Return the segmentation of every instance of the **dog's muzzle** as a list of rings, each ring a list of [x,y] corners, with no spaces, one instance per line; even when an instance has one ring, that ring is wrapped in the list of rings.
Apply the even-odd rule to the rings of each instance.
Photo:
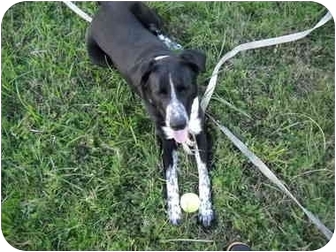
[[[182,143],[186,141],[188,137],[188,131],[187,127],[188,121],[187,113],[184,106],[179,102],[180,101],[175,100],[168,105],[166,113],[167,113],[166,118],[166,124],[171,130],[171,135],[174,140],[179,143]]]
[[[170,103],[167,108],[166,121],[166,126],[162,127],[162,128],[165,133],[167,139],[174,139],[178,143],[186,143],[190,142],[189,139],[189,134],[198,134],[201,130],[201,121],[199,117],[198,118],[199,112],[199,101],[197,96],[193,101],[190,115],[188,120],[187,113],[185,107],[178,101]]]

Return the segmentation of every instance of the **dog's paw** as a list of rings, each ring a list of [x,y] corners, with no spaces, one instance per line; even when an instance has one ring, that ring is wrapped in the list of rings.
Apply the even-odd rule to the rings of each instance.
[[[198,218],[200,223],[205,227],[209,227],[212,223],[214,219],[214,212],[212,208],[212,206],[210,202],[205,202],[200,204],[199,213]]]
[[[174,225],[180,225],[182,221],[181,217],[176,217],[178,218],[170,218],[170,223]]]
[[[179,225],[182,221],[182,214],[181,210],[179,206],[178,206],[176,207],[175,207],[171,209],[169,209],[168,213],[169,217],[169,221],[174,225]]]

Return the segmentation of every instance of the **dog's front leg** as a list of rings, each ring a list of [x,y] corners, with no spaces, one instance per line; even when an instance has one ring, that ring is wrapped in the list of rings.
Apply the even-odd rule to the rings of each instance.
[[[207,161],[208,161],[206,136],[204,132],[199,133],[201,134],[196,135],[196,139],[199,152],[196,152],[195,155],[198,171],[199,179],[199,196],[200,200],[199,217],[199,221],[206,227],[210,226],[212,221],[214,218],[214,213],[212,208],[211,193],[211,185],[208,172]]]
[[[178,176],[177,172],[178,166],[178,159],[177,148],[176,144],[174,140],[163,140],[162,144],[163,152],[163,161],[165,173],[166,181],[166,186],[168,211],[169,219],[171,223],[176,225],[180,223],[182,214],[181,213],[181,209],[179,203],[179,199]]]

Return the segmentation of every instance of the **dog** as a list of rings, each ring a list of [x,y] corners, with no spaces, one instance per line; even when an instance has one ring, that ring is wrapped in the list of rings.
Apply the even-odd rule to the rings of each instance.
[[[200,106],[196,81],[200,72],[205,71],[206,55],[198,50],[183,50],[178,53],[171,51],[159,40],[156,33],[162,28],[161,18],[152,10],[142,2],[100,2],[99,7],[87,31],[86,39],[88,54],[93,63],[103,67],[114,66],[125,79],[131,88],[142,100],[155,126],[157,135],[161,143],[163,164],[166,180],[167,206],[169,219],[172,224],[181,224],[182,214],[179,202],[179,194],[177,170],[178,162],[177,148],[181,145],[187,149],[194,144],[189,136],[194,135],[199,151],[199,155],[195,155],[199,176],[199,192],[200,204],[198,218],[204,227],[210,226],[214,218],[214,213],[212,205],[210,180],[208,173],[208,161],[207,139],[204,129],[204,113]]]

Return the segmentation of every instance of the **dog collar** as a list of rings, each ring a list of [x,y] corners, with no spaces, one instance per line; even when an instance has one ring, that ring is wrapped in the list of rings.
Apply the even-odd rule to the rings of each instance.
[[[162,56],[157,56],[153,59],[157,61],[160,60],[164,59],[170,56],[168,55],[160,55]]]
[[[176,42],[173,41],[168,37],[164,35],[159,31],[155,31],[157,32],[157,36],[169,49],[174,50],[181,50],[182,48],[182,46]]]

